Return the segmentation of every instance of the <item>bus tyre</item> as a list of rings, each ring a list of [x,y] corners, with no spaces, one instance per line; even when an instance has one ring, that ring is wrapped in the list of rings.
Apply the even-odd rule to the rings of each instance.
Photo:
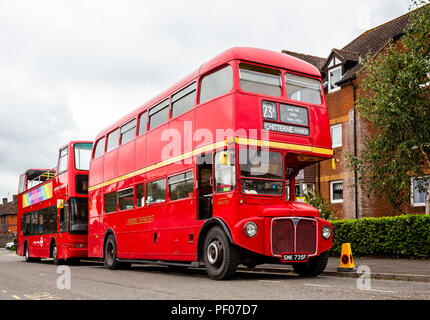
[[[63,259],[58,259],[58,252],[56,244],[56,242],[53,242],[52,244],[51,251],[51,255],[53,259],[53,263],[56,265],[60,265],[65,264],[65,260]]]
[[[24,253],[25,261],[27,262],[31,262],[31,259],[29,255],[29,251],[27,243],[25,243],[24,248]]]
[[[25,261],[28,262],[39,262],[40,260],[40,258],[36,258],[30,257],[29,250],[29,248],[27,242],[26,242],[24,246],[24,253]]]
[[[328,262],[329,253],[327,251],[322,253],[318,256],[310,259],[308,262],[304,263],[294,263],[293,266],[294,271],[298,274],[303,277],[315,277],[322,273],[326,267]]]
[[[119,269],[119,262],[117,258],[117,252],[116,243],[115,239],[113,235],[109,235],[106,240],[105,244],[104,253],[104,265],[110,269],[113,270]]]
[[[216,226],[211,228],[206,236],[203,248],[203,255],[206,272],[211,279],[218,280],[230,279],[235,273],[238,263],[238,255],[236,247],[228,239],[223,230],[220,227]]]

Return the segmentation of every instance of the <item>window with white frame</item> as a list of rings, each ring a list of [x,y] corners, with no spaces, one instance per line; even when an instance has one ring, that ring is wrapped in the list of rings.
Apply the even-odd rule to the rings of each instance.
[[[340,124],[331,125],[330,127],[332,143],[332,148],[341,147],[342,145],[342,123],[338,123]]]
[[[411,206],[425,206],[426,199],[427,193],[430,183],[430,177],[414,177],[416,178],[411,178]]]
[[[343,180],[338,180],[336,181],[330,181],[330,202],[333,203],[342,203],[343,201]]]
[[[341,79],[342,75],[342,66],[338,66],[328,71],[328,92],[332,92],[337,90],[341,88],[335,84]]]

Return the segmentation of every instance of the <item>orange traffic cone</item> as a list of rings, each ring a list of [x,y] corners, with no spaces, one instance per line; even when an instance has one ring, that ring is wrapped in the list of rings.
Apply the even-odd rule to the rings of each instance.
[[[342,245],[340,261],[340,265],[337,269],[338,272],[351,272],[356,271],[356,267],[355,267],[350,243],[343,243]]]

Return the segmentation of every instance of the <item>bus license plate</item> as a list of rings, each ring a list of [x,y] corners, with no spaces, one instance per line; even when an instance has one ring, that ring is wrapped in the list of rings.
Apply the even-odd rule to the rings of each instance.
[[[281,256],[281,261],[284,262],[304,262],[308,261],[308,255],[304,253],[283,253]]]

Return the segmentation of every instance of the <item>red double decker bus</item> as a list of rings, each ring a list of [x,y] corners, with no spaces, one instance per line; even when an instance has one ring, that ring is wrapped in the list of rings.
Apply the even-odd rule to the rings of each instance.
[[[231,277],[239,263],[252,267],[264,263],[292,263],[296,272],[305,276],[316,276],[324,270],[332,243],[332,225],[319,217],[319,211],[309,205],[294,201],[294,181],[299,170],[309,165],[332,157],[329,120],[319,71],[313,66],[299,59],[280,53],[255,48],[232,48],[212,59],[183,80],[99,133],[96,137],[90,165],[89,184],[89,256],[103,258],[106,266],[112,269],[138,262],[156,262],[171,265],[197,266],[203,263],[210,278],[223,279]]]
[[[57,166],[55,170],[30,169],[20,176],[19,185],[17,211],[17,225],[18,229],[17,242],[17,254],[25,257],[27,262],[39,261],[43,258],[52,258],[55,264],[67,263],[72,260],[88,257],[88,173],[92,147],[92,142],[84,141],[73,141],[60,149]]]

